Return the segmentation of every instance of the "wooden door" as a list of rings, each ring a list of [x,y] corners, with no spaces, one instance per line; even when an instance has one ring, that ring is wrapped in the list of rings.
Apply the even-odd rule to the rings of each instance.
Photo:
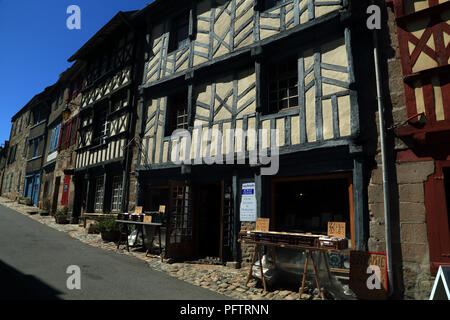
[[[53,191],[52,207],[51,212],[52,216],[56,213],[57,207],[58,198],[59,194],[60,180],[62,178],[58,177],[55,180],[54,193]]]
[[[194,252],[193,227],[193,215],[191,193],[191,186],[181,182],[173,182],[170,187],[169,218],[167,241],[167,257],[180,258],[192,257]]]
[[[223,181],[221,183],[222,194],[221,217],[221,224],[220,237],[221,241],[220,250],[220,258],[222,262],[229,260],[231,258],[232,234],[232,225],[234,208],[233,203],[233,199],[232,186],[231,182]]]

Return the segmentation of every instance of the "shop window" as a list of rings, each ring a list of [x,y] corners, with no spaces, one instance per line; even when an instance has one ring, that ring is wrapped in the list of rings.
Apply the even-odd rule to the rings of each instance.
[[[111,212],[117,213],[121,211],[122,201],[122,176],[114,176],[113,180],[112,189],[111,210]]]
[[[186,46],[189,44],[189,27],[190,23],[189,12],[186,12],[181,15],[175,18],[172,22],[172,27],[170,35],[169,51],[177,50]]]
[[[103,212],[104,189],[104,180],[103,176],[100,176],[95,179],[95,190],[94,207],[94,211],[97,212]]]
[[[161,205],[166,206],[167,209],[168,207],[169,191],[169,187],[151,187],[147,190],[145,207],[143,208],[147,211],[156,212],[158,212]]]
[[[170,242],[171,244],[175,244],[184,243],[192,241],[192,205],[191,200],[190,187],[188,186],[177,185],[172,188],[171,202],[171,219]]]
[[[168,103],[166,119],[166,126],[165,135],[170,136],[175,130],[180,129],[188,129],[188,97],[187,92],[178,94],[168,97]]]
[[[267,85],[268,113],[276,113],[283,110],[294,108],[299,106],[298,87],[298,78],[297,57],[292,57],[281,61],[269,64],[267,68],[267,76],[266,81]]]
[[[273,184],[273,205],[272,218],[275,222],[275,227],[276,231],[320,234],[327,235],[328,222],[346,222],[346,237],[352,240],[351,227],[352,216],[351,207],[351,185],[347,177],[339,178],[335,178],[331,177],[315,177],[304,180],[301,178],[281,179]]]

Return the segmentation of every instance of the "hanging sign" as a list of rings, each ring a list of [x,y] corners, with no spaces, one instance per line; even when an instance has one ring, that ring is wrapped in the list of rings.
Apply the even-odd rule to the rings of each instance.
[[[241,193],[240,214],[240,221],[245,221],[252,222],[256,221],[257,211],[256,199],[255,192],[255,183],[246,183],[242,185]]]

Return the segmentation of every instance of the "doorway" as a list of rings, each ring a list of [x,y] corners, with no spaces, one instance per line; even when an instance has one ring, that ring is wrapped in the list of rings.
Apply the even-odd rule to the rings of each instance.
[[[56,213],[57,207],[58,198],[59,194],[60,178],[61,177],[57,177],[55,181],[54,191],[53,194],[52,205],[51,214],[52,216]]]
[[[197,187],[196,198],[196,214],[198,223],[197,252],[199,257],[220,257],[221,253],[220,247],[221,243],[220,239],[221,233],[221,216],[222,194],[221,185],[218,183],[212,183],[208,184],[202,184]]]

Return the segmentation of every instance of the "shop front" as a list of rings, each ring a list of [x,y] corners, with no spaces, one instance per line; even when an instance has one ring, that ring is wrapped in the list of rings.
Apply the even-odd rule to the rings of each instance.
[[[138,205],[142,204],[144,212],[156,212],[162,205],[166,208],[165,213],[168,224],[168,231],[165,237],[167,257],[183,259],[206,259],[220,263],[235,260],[237,255],[236,238],[238,230],[237,224],[239,219],[235,217],[235,202],[237,190],[237,184],[233,189],[233,181],[238,181],[238,172],[233,173],[232,169],[225,170],[221,168],[204,166],[190,168],[191,172],[185,175],[180,175],[180,168],[163,170],[157,170],[158,172],[145,171],[139,174],[139,184],[141,189],[141,195],[138,199]]]

